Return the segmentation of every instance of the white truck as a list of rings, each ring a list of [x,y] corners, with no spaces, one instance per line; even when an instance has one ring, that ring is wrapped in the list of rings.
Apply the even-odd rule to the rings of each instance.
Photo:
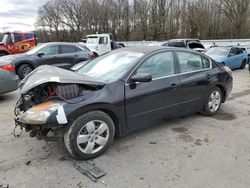
[[[110,52],[115,49],[120,48],[125,46],[122,44],[118,44],[111,40],[111,35],[109,34],[91,34],[86,36],[86,41],[85,45],[94,53],[96,57],[107,53]]]

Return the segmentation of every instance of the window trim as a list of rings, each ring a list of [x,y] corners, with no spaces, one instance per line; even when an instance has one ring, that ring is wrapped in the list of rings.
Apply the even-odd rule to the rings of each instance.
[[[179,76],[187,74],[200,72],[209,70],[213,69],[212,62],[211,58],[207,57],[203,55],[198,54],[194,52],[189,52],[182,50],[169,50],[167,51],[163,50],[165,51],[160,51],[156,53],[151,54],[142,59],[132,70],[131,72],[127,78],[125,82],[125,85],[130,85],[129,81],[131,77],[139,66],[145,61],[151,57],[152,56],[159,53],[166,52],[171,52],[173,53],[175,69],[175,73],[172,75],[157,78],[153,78],[152,81],[154,80],[158,80],[166,78],[171,77]],[[210,63],[210,67],[208,68],[203,69],[199,70],[192,71],[181,73],[180,66],[179,58],[177,53],[178,51],[181,52],[185,52],[190,53],[204,57],[208,59]]]

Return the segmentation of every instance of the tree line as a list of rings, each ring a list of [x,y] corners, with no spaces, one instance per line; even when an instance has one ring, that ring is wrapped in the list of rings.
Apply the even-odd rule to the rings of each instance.
[[[101,33],[112,33],[114,39],[122,41],[135,40],[165,40],[173,38],[189,38],[212,39],[241,38],[246,38],[250,37],[250,0],[49,0],[46,4],[39,8],[38,17],[36,24],[37,32],[41,41],[79,41],[84,38],[86,34]]]

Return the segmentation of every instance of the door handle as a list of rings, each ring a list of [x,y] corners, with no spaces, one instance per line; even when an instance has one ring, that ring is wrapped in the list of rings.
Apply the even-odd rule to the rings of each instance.
[[[170,87],[173,89],[176,89],[177,85],[178,84],[173,83],[173,85],[172,83]]]
[[[209,74],[207,74],[206,77],[208,79],[210,79],[212,76]]]

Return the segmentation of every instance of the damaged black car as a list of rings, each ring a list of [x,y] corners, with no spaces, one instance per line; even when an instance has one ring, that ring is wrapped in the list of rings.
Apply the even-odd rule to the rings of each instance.
[[[207,56],[190,50],[168,47],[146,47],[142,48],[123,48],[97,58],[88,63],[75,72],[65,70],[47,65],[39,67],[20,82],[21,97],[16,105],[15,112],[16,116],[15,123],[25,129],[33,137],[40,139],[53,140],[55,139],[65,144],[67,150],[73,157],[81,159],[90,159],[101,155],[112,143],[115,136],[119,137],[150,125],[156,120],[187,115],[198,112],[208,116],[215,115],[230,94],[232,87],[232,74],[230,69],[215,62]]]

